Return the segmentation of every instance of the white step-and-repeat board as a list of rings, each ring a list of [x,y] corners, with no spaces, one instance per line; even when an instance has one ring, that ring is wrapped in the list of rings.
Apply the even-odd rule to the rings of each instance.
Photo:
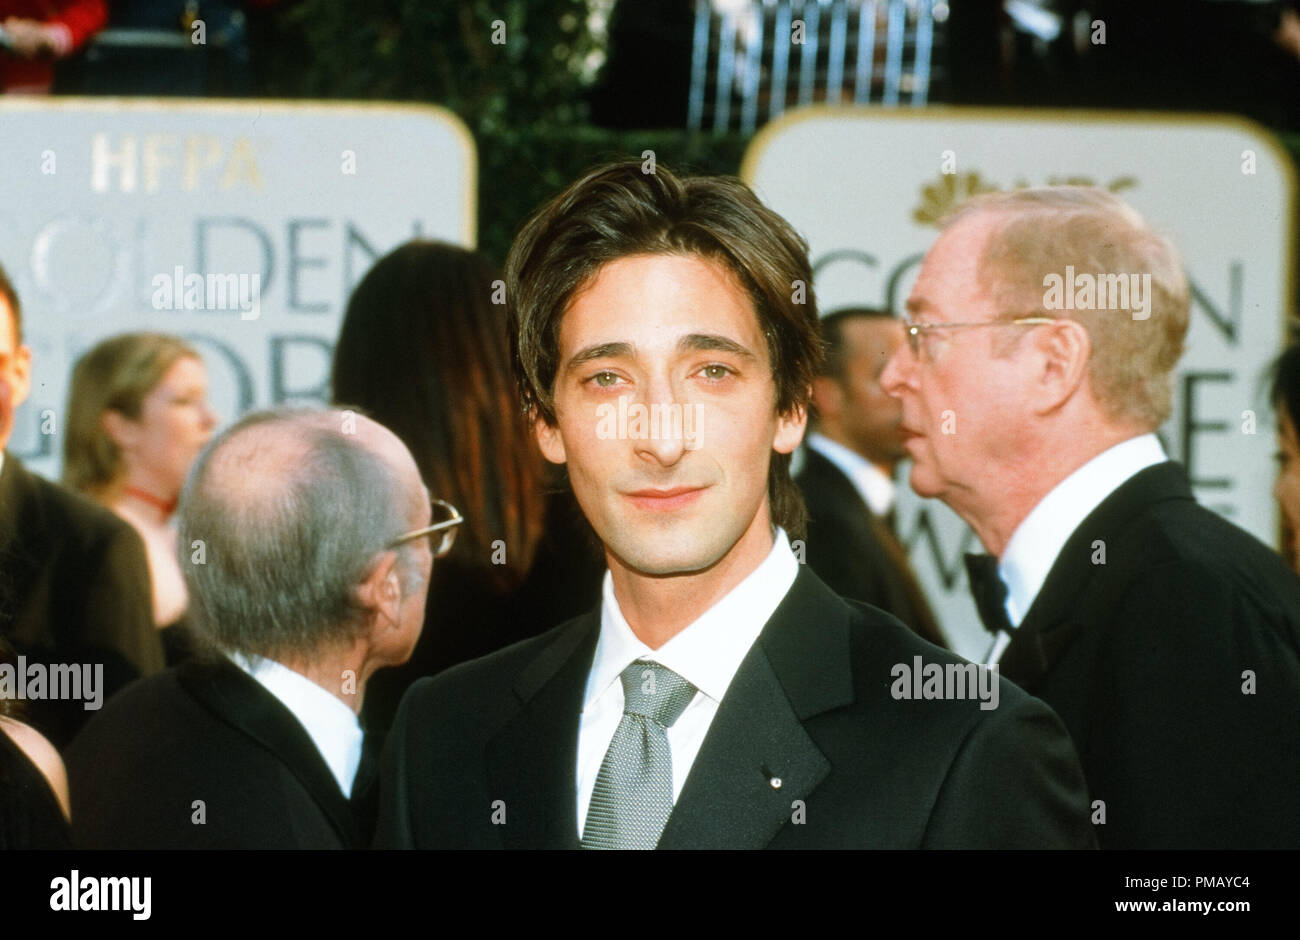
[[[154,330],[178,334],[196,345],[208,367],[212,405],[226,423],[251,408],[291,401],[326,400],[333,346],[349,294],[374,260],[414,236],[472,246],[475,239],[476,152],[468,131],[454,114],[431,106],[126,99],[0,99],[0,260],[16,287],[24,310],[24,338],[34,352],[32,394],[18,412],[9,450],[47,477],[58,478],[68,378],[77,356],[102,338],[125,331]]]

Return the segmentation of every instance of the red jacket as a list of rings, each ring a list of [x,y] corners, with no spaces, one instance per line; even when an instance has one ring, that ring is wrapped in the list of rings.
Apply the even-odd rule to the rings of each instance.
[[[46,24],[61,27],[58,48],[54,57],[47,55],[32,59],[25,59],[10,52],[0,51],[0,90],[8,91],[47,92],[52,82],[55,59],[63,57],[80,48],[105,25],[108,15],[106,0],[0,0],[0,25],[10,17],[34,19]]]

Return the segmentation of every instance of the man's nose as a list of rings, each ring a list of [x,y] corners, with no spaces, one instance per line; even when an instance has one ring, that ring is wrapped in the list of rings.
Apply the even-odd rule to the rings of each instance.
[[[901,398],[903,391],[909,380],[911,372],[915,365],[915,357],[912,353],[908,344],[904,343],[897,348],[888,361],[880,377],[880,384],[886,393],[895,398]]]
[[[680,460],[685,452],[690,449],[686,434],[686,409],[692,406],[684,402],[680,389],[665,378],[648,383],[644,388],[645,395],[636,397],[636,403],[644,407],[641,427],[637,428],[634,422],[628,422],[636,453],[644,458],[653,460],[663,466],[671,466]]]

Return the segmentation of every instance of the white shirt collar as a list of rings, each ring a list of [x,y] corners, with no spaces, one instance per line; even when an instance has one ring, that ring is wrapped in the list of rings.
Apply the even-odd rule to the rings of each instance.
[[[361,757],[363,733],[356,715],[344,702],[311,680],[276,661],[260,657],[246,657],[239,653],[229,653],[229,658],[282,703],[297,719],[312,740],[338,784],[344,796],[349,798]]]
[[[1156,435],[1148,432],[1115,445],[1093,458],[1056,485],[1033,509],[1015,530],[999,561],[999,573],[1008,590],[1006,609],[1012,624],[1018,626],[1028,612],[1067,540],[1097,506],[1135,474],[1150,466],[1164,462],[1168,459]]]
[[[874,464],[851,449],[815,431],[807,435],[807,445],[833,463],[853,484],[872,512],[879,517],[887,514],[894,504],[896,493],[896,484]]]
[[[784,530],[778,527],[771,551],[762,563],[721,600],[657,650],[652,650],[635,635],[624,618],[614,593],[612,577],[607,570],[604,581],[600,633],[586,689],[584,711],[615,683],[624,669],[638,659],[650,659],[676,672],[713,700],[720,702],[742,661],[797,577],[799,568]]]

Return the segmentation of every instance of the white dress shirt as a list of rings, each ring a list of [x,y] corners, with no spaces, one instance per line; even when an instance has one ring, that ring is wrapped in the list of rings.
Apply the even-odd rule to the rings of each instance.
[[[311,680],[276,661],[260,657],[246,657],[238,653],[230,653],[229,658],[282,703],[301,724],[317,748],[345,797],[350,797],[362,751],[363,733],[356,714],[341,700]]]
[[[1005,607],[1010,623],[1017,628],[1028,612],[1066,542],[1089,514],[1118,488],[1140,471],[1168,459],[1156,435],[1147,433],[1115,445],[1093,458],[1064,479],[1041,500],[1015,530],[999,561],[999,573],[1007,588]],[[1011,641],[1011,634],[1000,630],[986,659],[987,664],[995,664]]]
[[[657,650],[652,650],[635,636],[622,613],[613,590],[612,578],[607,570],[603,585],[600,633],[586,687],[579,732],[577,768],[577,821],[581,838],[597,775],[623,714],[624,697],[620,674],[629,664],[641,659],[653,661],[677,673],[700,690],[667,733],[673,769],[673,801],[677,800],[720,703],[746,654],[796,579],[799,568],[784,531],[778,527],[772,549],[764,561],[727,595]]]
[[[851,449],[817,432],[811,432],[806,439],[807,445],[833,463],[853,484],[869,508],[876,516],[884,517],[894,505],[896,494],[896,484],[874,464]]]

